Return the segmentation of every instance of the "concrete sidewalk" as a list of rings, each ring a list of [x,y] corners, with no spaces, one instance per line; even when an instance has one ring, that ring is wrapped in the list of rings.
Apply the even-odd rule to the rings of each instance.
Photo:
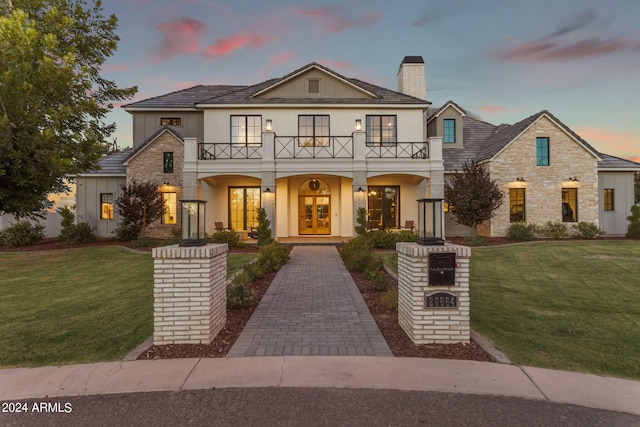
[[[159,391],[196,390],[215,388],[276,387],[372,389],[388,389],[443,392],[503,396],[570,404],[640,415],[640,382],[600,376],[484,362],[410,358],[355,356],[279,356],[275,357],[261,357],[186,359],[117,362],[0,370],[0,401],[12,401],[18,399]]]

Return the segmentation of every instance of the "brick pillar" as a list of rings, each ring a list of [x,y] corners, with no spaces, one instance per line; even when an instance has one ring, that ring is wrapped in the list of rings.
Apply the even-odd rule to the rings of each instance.
[[[154,248],[152,254],[154,262],[154,345],[175,344],[210,344],[213,338],[220,332],[226,321],[226,273],[228,245],[224,244],[213,244],[197,247],[180,247],[176,245]]]
[[[469,267],[471,248],[465,246],[446,244],[442,246],[424,246],[413,243],[397,243],[398,261],[398,316],[399,324],[415,344],[439,344],[466,343],[470,342],[470,330]],[[433,253],[455,253],[455,277],[454,286],[429,286],[429,255]],[[456,306],[451,308],[451,297],[455,297]],[[433,302],[435,293],[440,295],[435,305]],[[427,300],[430,295],[432,298],[429,304],[437,307],[428,307]]]

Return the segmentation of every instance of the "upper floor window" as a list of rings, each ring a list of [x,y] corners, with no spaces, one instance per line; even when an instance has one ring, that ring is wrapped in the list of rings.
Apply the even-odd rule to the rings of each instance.
[[[366,115],[366,143],[369,145],[379,145],[389,143],[393,144],[397,143],[397,117],[394,115]]]
[[[578,222],[578,188],[562,188],[562,222]]]
[[[164,126],[182,126],[181,118],[177,117],[163,117],[165,118],[161,118],[161,125]]]
[[[101,209],[100,210],[100,219],[105,220],[114,220],[114,197],[113,193],[101,193],[100,196]]]
[[[603,196],[604,204],[604,211],[614,211],[614,189],[604,189],[604,198]]]
[[[250,145],[257,146],[261,145],[262,123],[262,116],[258,115],[237,115],[231,116],[231,143],[235,145]]]
[[[308,92],[311,93],[319,93],[320,91],[320,80],[318,79],[312,79],[308,80]]]
[[[549,138],[547,137],[537,137],[536,140],[536,166],[548,166],[550,163],[550,159]]]
[[[164,173],[173,173],[174,160],[173,156],[174,152],[164,152],[163,155],[163,169]]]
[[[298,129],[299,143],[300,146],[328,146],[329,144],[330,131],[329,122],[329,115],[299,115],[299,125]]]
[[[456,143],[456,123],[455,119],[443,119],[443,143]]]

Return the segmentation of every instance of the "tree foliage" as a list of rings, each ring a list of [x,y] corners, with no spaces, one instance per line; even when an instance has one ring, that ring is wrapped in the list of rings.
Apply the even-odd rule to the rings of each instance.
[[[98,160],[103,153],[105,140],[115,129],[115,125],[105,123],[106,116],[113,103],[131,98],[138,88],[118,88],[115,83],[100,76],[101,65],[115,52],[119,38],[115,33],[117,22],[115,15],[103,17],[101,1],[88,0],[0,0],[0,114],[0,213],[8,213],[20,217],[31,217],[41,211],[49,193],[58,193],[67,190],[65,178],[95,168]]]
[[[258,208],[257,213],[257,219],[258,223],[257,230],[257,246],[260,247],[267,245],[274,241],[272,236],[272,232],[270,226],[270,222],[267,218],[266,208]]]
[[[484,165],[476,161],[467,161],[463,166],[463,171],[454,175],[451,180],[445,184],[445,199],[450,205],[457,222],[473,228],[474,234],[477,233],[477,226],[481,223],[490,219],[494,216],[495,210],[503,204],[504,193],[499,188],[496,182],[491,179]]]
[[[138,236],[145,237],[145,231],[148,225],[161,218],[165,210],[165,208],[161,193],[158,188],[157,184],[149,182],[138,182],[134,180],[129,184],[121,186],[122,192],[116,201],[117,211],[121,218],[120,226],[123,226],[132,232],[132,240]]]

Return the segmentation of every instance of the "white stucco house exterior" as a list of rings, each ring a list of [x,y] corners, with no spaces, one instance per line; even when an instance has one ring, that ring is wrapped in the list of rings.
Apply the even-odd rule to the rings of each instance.
[[[158,183],[168,211],[150,230],[153,235],[166,236],[180,223],[178,206],[181,199],[207,200],[207,233],[213,233],[216,221],[243,233],[257,225],[256,208],[266,208],[275,237],[304,236],[353,237],[356,209],[367,207],[370,221],[382,228],[396,229],[417,218],[417,199],[428,197],[443,198],[445,177],[460,170],[465,159],[485,161],[493,177],[505,191],[505,202],[494,219],[483,228],[484,235],[503,236],[510,222],[521,220],[541,223],[549,220],[596,223],[609,234],[625,234],[626,218],[633,200],[633,173],[640,170],[640,164],[601,154],[549,112],[544,110],[515,124],[496,126],[476,119],[452,101],[436,109],[427,100],[423,57],[407,56],[399,67],[397,90],[391,90],[342,75],[318,63],[310,63],[286,75],[249,86],[201,85],[125,105],[133,120],[133,148],[102,159],[100,169],[77,176],[77,214],[95,226],[100,236],[110,236],[119,220],[114,204],[122,185],[134,179]],[[446,215],[446,235],[462,235],[469,232]]]

